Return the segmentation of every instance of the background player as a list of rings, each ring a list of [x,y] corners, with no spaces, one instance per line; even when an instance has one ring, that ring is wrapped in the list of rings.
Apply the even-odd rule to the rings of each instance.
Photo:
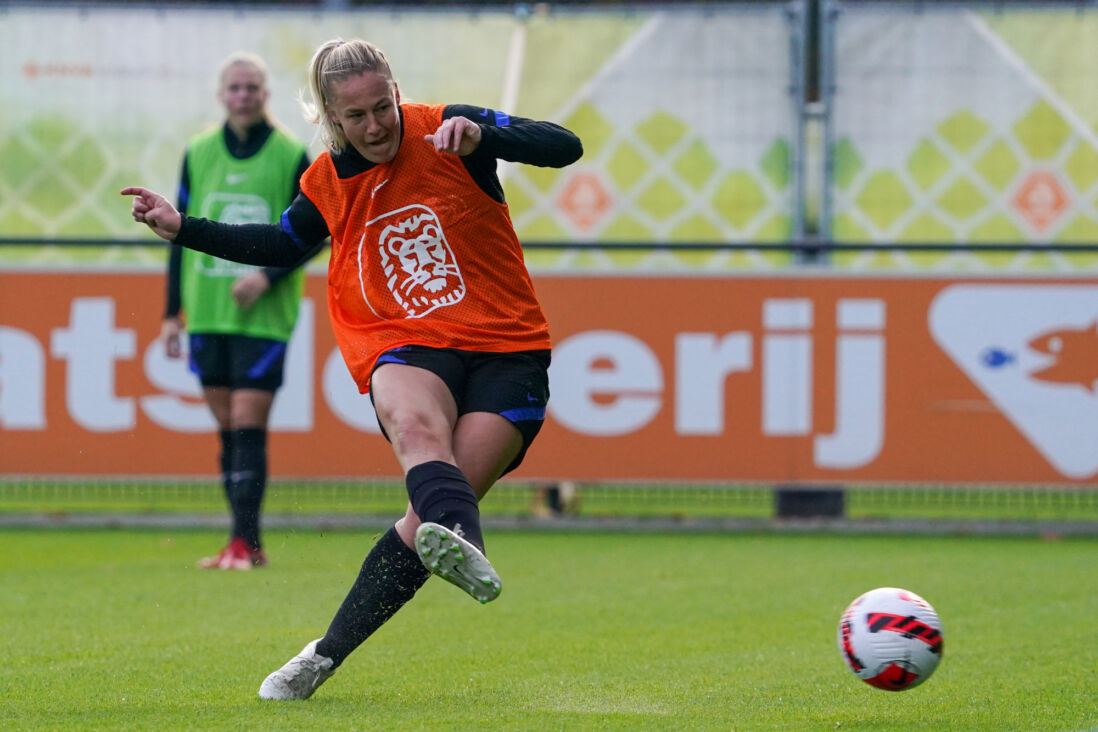
[[[168,357],[180,357],[184,322],[189,336],[190,365],[202,384],[204,397],[218,425],[221,446],[220,465],[223,486],[231,514],[230,538],[222,552],[198,562],[204,568],[243,570],[267,564],[260,537],[260,512],[268,474],[267,427],[274,396],[282,382],[285,351],[296,321],[303,288],[303,269],[271,267],[260,269],[173,245],[169,257],[166,309],[161,331]],[[219,71],[218,98],[227,113],[224,123],[198,135],[188,143],[183,162],[178,201],[179,211],[232,223],[273,223],[298,193],[300,177],[310,163],[304,146],[275,123],[268,110],[269,93],[265,63],[255,54],[238,52],[225,59]],[[313,252],[303,255],[298,264],[304,264]]]

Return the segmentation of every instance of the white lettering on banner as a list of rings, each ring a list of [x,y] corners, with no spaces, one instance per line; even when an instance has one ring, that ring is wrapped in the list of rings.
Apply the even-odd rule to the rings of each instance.
[[[136,335],[132,329],[116,329],[114,320],[115,304],[112,298],[74,298],[70,308],[70,323],[68,328],[54,330],[51,339],[51,355],[66,359],[66,402],[69,412],[77,423],[91,431],[100,432],[120,431],[132,428],[135,423],[135,400],[131,398],[118,398],[115,392],[115,360],[135,358],[136,352]]]
[[[674,338],[674,426],[678,436],[718,436],[726,432],[729,375],[757,373],[763,399],[759,425],[763,435],[813,437],[815,466],[832,469],[853,469],[870,463],[881,451],[884,438],[884,303],[879,300],[842,299],[838,302],[834,433],[813,435],[813,303],[809,299],[764,300],[759,370],[755,368],[755,335],[748,330],[727,333],[681,332]],[[633,334],[610,330],[578,332],[557,344],[552,365],[550,415],[565,428],[582,435],[617,436],[636,432],[651,423],[665,406],[665,373],[655,349]],[[90,431],[120,431],[136,428],[136,400],[115,394],[115,363],[136,356],[136,336],[132,329],[116,327],[114,299],[87,297],[72,300],[69,325],[51,332],[51,355],[66,362],[66,406],[74,421]],[[34,336],[5,326],[0,331],[0,423],[6,429],[45,429],[45,378],[48,362]],[[201,397],[201,388],[183,359],[167,359],[159,337],[145,347],[142,364],[149,383],[160,392],[141,397],[140,409],[154,424],[179,432],[213,431],[217,427]],[[287,355],[286,377],[272,412],[271,431],[309,431],[315,426],[315,303],[306,297]],[[359,393],[336,348],[323,359],[318,380],[323,402],[341,423],[366,434],[381,434],[370,399]]]
[[[45,358],[42,346],[34,336],[18,329],[0,326],[0,426],[6,429],[41,430],[46,428],[45,407]]]
[[[184,336],[184,351],[179,358],[169,358],[166,354],[163,339],[155,338],[145,350],[143,363],[146,376],[152,385],[164,392],[156,395],[143,397],[140,401],[142,411],[156,424],[167,429],[185,433],[208,432],[216,429],[216,422],[202,397],[202,390],[198,379],[189,369]]]
[[[553,393],[548,409],[556,420],[569,429],[582,434],[609,436],[620,435],[635,431],[647,424],[660,411],[663,376],[657,356],[643,341],[629,334],[613,331],[588,331],[566,339],[555,348],[551,368],[550,383]]]
[[[136,357],[136,334],[132,329],[115,327],[115,303],[112,298],[73,298],[68,326],[51,332],[51,356],[66,361],[66,407],[75,422],[91,432],[117,432],[137,427],[135,399],[115,394],[115,362]],[[0,327],[0,426],[13,431],[46,429],[45,405],[47,364],[41,345],[33,335],[10,327]],[[216,431],[217,425],[203,399],[199,380],[189,369],[186,353],[179,359],[167,357],[162,339],[154,338],[145,348],[142,363],[147,380],[161,392],[140,398],[140,409],[152,422],[168,430],[187,433]],[[314,427],[314,398],[315,304],[305,297],[287,353],[285,377],[272,408],[270,430],[308,432]],[[322,390],[331,412],[348,425],[366,433],[380,434],[371,400],[359,393],[336,348],[325,362]]]
[[[167,358],[162,339],[156,338],[145,350],[144,363],[145,373],[151,384],[166,393],[141,398],[141,410],[154,422],[164,428],[186,433],[207,432],[217,429],[217,424],[203,400],[200,382],[189,369],[186,351],[178,358]],[[283,385],[276,394],[270,417],[270,431],[310,431],[313,426],[313,365],[315,304],[306,297],[301,303],[299,316],[286,353]]]
[[[604,436],[625,434],[645,427],[662,409],[663,374],[657,356],[646,344],[631,335],[614,331],[589,331],[567,338],[555,347],[551,376],[550,414],[564,426],[578,433]],[[844,299],[838,302],[837,320],[835,433],[815,436],[814,451],[816,466],[835,469],[853,469],[867,464],[878,456],[884,440],[884,303],[879,300]],[[810,436],[812,424],[812,337],[807,333],[782,334],[783,329],[806,330],[812,326],[812,302],[804,299],[764,301],[763,382],[762,429],[767,436]],[[732,373],[752,371],[753,338],[750,332],[738,331],[719,337],[711,333],[680,333],[675,340],[675,427],[679,435],[720,435],[725,431],[726,379]]]
[[[763,337],[762,410],[762,427],[764,435],[781,436],[806,435],[812,428],[812,338],[809,332],[813,324],[813,304],[808,299],[774,299],[763,302],[763,324],[767,334]]]
[[[830,435],[817,436],[814,445],[814,462],[819,467],[841,469],[855,468],[868,464],[879,454],[884,438],[884,339],[881,334],[885,325],[884,302],[877,300],[850,300],[840,300],[838,305],[837,322],[840,332],[836,351],[835,418],[836,431]],[[875,332],[851,333],[856,330]]]
[[[322,375],[322,388],[326,403],[341,421],[358,430],[372,434],[381,434],[372,402],[368,396],[360,393],[356,384],[347,369],[338,349],[331,351],[324,365]]]
[[[714,333],[684,333],[676,337],[676,395],[675,424],[677,433],[687,435],[720,435],[724,430],[725,418],[724,409],[725,405],[724,386],[727,376],[732,373],[749,371],[752,367],[752,338],[747,333],[732,333],[718,340]]]

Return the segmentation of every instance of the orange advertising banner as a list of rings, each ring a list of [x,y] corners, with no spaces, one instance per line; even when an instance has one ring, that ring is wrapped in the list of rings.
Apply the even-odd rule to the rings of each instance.
[[[534,278],[553,331],[552,397],[546,424],[515,478],[796,482],[906,482],[1079,484],[1095,480],[1098,468],[1098,284],[1083,280],[1045,279],[698,276],[664,277],[543,275]],[[167,358],[158,339],[164,277],[158,273],[49,273],[0,271],[0,473],[11,475],[213,475],[216,471],[216,431],[185,360]],[[272,414],[271,472],[277,477],[396,476],[400,470],[376,424],[369,398],[358,394],[340,359],[325,313],[324,276],[309,276],[301,317],[288,353],[286,379]]]

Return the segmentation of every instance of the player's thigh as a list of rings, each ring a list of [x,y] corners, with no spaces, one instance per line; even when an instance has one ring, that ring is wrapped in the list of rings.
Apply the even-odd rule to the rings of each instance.
[[[205,386],[203,390],[203,396],[220,430],[224,431],[232,428],[231,390],[226,386]]]
[[[488,412],[470,412],[460,416],[454,431],[453,446],[456,462],[472,486],[478,497],[482,498],[489,489],[508,469],[524,447],[524,436],[514,424],[499,414]]]
[[[451,391],[442,378],[427,369],[406,364],[386,363],[376,368],[371,376],[370,391],[379,423],[392,444],[405,472],[421,462],[435,459],[452,460],[452,433],[457,420],[457,406]]]
[[[231,421],[233,429],[266,428],[275,395],[273,391],[249,388],[232,389],[230,400],[231,404]]]

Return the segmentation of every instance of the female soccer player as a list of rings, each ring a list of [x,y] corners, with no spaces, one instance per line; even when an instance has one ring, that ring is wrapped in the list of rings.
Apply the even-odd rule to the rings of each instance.
[[[202,383],[204,398],[219,427],[222,482],[232,518],[229,542],[219,554],[200,560],[199,566],[210,569],[245,570],[268,563],[260,540],[260,512],[268,475],[267,426],[274,395],[282,383],[285,351],[294,327],[303,290],[303,270],[271,267],[262,270],[173,245],[169,259],[166,309],[161,331],[168,357],[179,358],[184,312],[192,369]],[[239,51],[225,59],[219,73],[218,98],[227,113],[224,123],[191,139],[184,155],[178,202],[180,213],[192,211],[209,219],[237,223],[273,223],[299,192],[299,179],[310,163],[304,145],[274,123],[267,106],[269,96],[266,67],[260,56]]]
[[[127,188],[135,220],[182,246],[249,263],[272,265],[294,264],[312,244],[332,236],[328,294],[329,313],[345,362],[362,391],[370,393],[381,426],[404,473],[410,501],[406,514],[374,545],[326,633],[262,682],[259,694],[264,699],[307,699],[362,642],[409,600],[433,571],[483,603],[495,599],[502,589],[499,577],[485,555],[477,502],[502,475],[518,466],[543,422],[548,395],[549,336],[496,175],[496,159],[553,167],[567,166],[582,155],[581,141],[567,129],[477,106],[404,104],[385,55],[369,42],[332,40],[319,47],[309,64],[310,117],[320,127],[328,147],[303,175],[300,194],[276,225],[229,225],[181,215],[163,196],[143,188]]]

